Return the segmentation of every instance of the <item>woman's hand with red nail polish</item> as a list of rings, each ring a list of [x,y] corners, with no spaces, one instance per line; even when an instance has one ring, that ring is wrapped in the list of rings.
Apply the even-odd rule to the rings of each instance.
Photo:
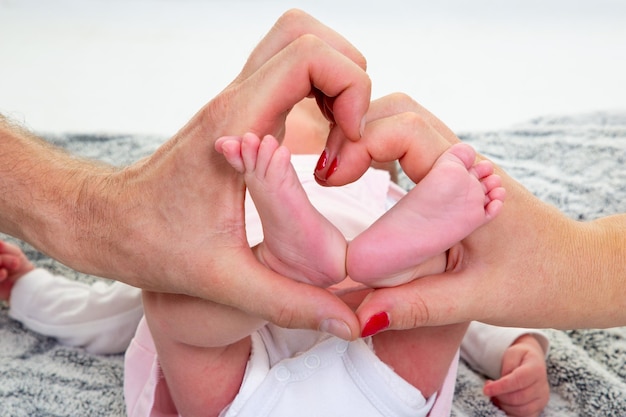
[[[385,312],[381,312],[373,315],[366,321],[361,333],[361,337],[366,337],[374,335],[388,328],[390,324],[389,314]]]
[[[425,176],[439,156],[454,143],[460,142],[453,132],[415,101],[405,94],[395,93],[376,100],[371,103],[363,122],[361,139],[357,141],[349,140],[339,126],[334,126],[329,133],[325,153],[325,165],[328,169],[316,169],[315,176],[322,185],[335,186],[348,184],[358,179],[375,162],[386,163],[398,160],[409,177],[416,182]],[[329,167],[335,158],[339,159],[333,170]]]

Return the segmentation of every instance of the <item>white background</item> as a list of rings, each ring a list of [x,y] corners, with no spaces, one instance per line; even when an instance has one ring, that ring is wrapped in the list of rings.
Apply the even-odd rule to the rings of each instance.
[[[283,12],[292,6],[304,9],[345,36],[366,55],[376,97],[395,91],[406,91],[457,131],[495,130],[542,115],[574,114],[599,110],[626,110],[626,2],[615,0],[470,0],[432,1],[410,0],[345,1],[337,0],[264,1],[255,0],[0,0],[0,112],[39,132],[106,132],[174,134],[195,112],[234,78],[251,50]]]

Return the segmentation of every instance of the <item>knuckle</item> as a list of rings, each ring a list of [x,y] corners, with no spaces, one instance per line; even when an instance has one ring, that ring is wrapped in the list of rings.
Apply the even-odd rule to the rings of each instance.
[[[319,48],[324,45],[321,39],[314,35],[309,33],[306,33],[299,36],[292,44],[294,48],[300,49],[306,52],[315,49]]]
[[[417,294],[413,299],[409,305],[409,315],[406,319],[408,320],[405,328],[414,328],[426,326],[431,322],[431,314],[428,305],[422,297]]]
[[[405,108],[411,108],[416,104],[414,100],[407,94],[402,92],[394,92],[389,95],[391,101],[397,103],[401,106]]]
[[[424,131],[428,127],[428,123],[424,117],[420,114],[413,112],[404,112],[401,116],[402,121],[414,131]]]
[[[309,25],[311,18],[306,13],[301,10],[293,8],[283,13],[273,26],[269,33],[282,34],[279,38],[285,37],[292,40],[298,37]]]
[[[278,23],[289,26],[299,26],[297,25],[303,21],[301,20],[308,18],[308,16],[305,12],[297,8],[293,8],[288,10],[279,18]]]
[[[296,328],[300,327],[293,309],[289,308],[287,304],[283,303],[278,303],[278,309],[274,313],[270,320],[279,326],[285,328]]]

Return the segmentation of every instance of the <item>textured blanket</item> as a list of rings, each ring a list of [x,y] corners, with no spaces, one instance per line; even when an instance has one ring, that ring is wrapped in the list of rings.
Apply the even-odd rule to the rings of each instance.
[[[610,214],[626,212],[626,115],[599,113],[572,117],[544,117],[503,131],[463,134],[463,138],[503,167],[540,198],[558,207],[573,218],[587,220]],[[123,377],[123,356],[92,356],[81,349],[62,347],[54,340],[32,333],[7,317],[6,306],[0,309],[0,416],[121,416],[125,414],[122,389]],[[552,345],[547,359],[549,379],[552,389],[551,401],[544,413],[545,416],[626,416],[626,327],[601,330],[559,331],[546,330]],[[163,141],[157,137],[90,135],[49,136],[49,141],[64,147],[77,154],[119,165],[130,163],[150,153]],[[480,393],[485,378],[461,362],[457,382],[453,416],[500,416],[505,415]],[[24,245],[28,256],[38,265],[75,279],[91,281],[97,278],[79,274]]]

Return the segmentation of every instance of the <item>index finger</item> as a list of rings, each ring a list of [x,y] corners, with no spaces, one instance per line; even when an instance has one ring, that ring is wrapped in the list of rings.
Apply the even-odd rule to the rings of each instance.
[[[293,9],[283,14],[277,21],[268,33],[255,48],[248,59],[239,77],[245,79],[260,68],[264,64],[288,45],[303,35],[310,34],[319,38],[348,58],[364,70],[366,70],[366,61],[363,55],[354,46],[338,33],[301,10]]]
[[[354,181],[364,173],[373,161],[382,162],[399,161],[406,175],[417,184],[428,172],[437,158],[448,148],[460,140],[440,121],[410,97],[401,93],[394,93],[371,102],[366,117],[366,123],[362,138],[356,142],[345,140],[344,132],[339,129],[333,129],[329,136],[326,149],[326,156],[329,160],[340,160],[332,172],[322,169],[315,172],[317,181],[326,185],[342,185]]]
[[[479,302],[471,296],[476,295],[472,290],[470,285],[458,280],[452,271],[444,274],[427,276],[399,286],[376,289],[367,296],[359,307],[356,312],[363,329],[368,329],[368,333],[375,333],[385,330],[403,330],[427,326],[435,326],[459,323],[470,321],[478,315],[473,307]],[[372,328],[372,322],[379,320],[384,314],[387,318],[379,328]]]
[[[218,128],[211,134],[215,137],[252,132],[260,136],[268,134],[281,138],[284,126],[284,121],[291,108],[316,89],[328,97],[333,97],[333,113],[337,123],[349,138],[360,139],[362,120],[369,106],[371,87],[371,81],[365,71],[351,60],[314,35],[303,35],[278,52],[248,77],[232,84],[206,107],[201,115],[211,118],[206,124]]]

